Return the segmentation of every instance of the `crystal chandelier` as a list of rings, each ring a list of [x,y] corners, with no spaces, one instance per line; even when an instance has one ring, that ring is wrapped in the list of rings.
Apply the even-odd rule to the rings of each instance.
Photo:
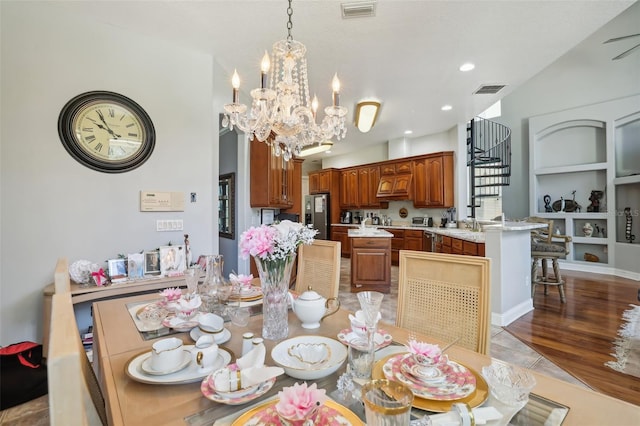
[[[333,78],[332,86],[333,92],[333,105],[325,108],[325,116],[320,124],[316,124],[316,114],[318,107],[317,97],[310,98],[307,73],[306,48],[302,43],[294,41],[291,32],[293,11],[289,0],[287,29],[288,33],[287,39],[274,43],[271,57],[265,52],[261,65],[261,87],[253,89],[250,93],[253,100],[249,112],[246,105],[239,103],[239,92],[240,81],[236,70],[232,76],[233,102],[224,106],[225,112],[222,125],[233,131],[234,126],[263,142],[272,145],[276,156],[282,155],[287,162],[294,155],[298,156],[303,148],[314,143],[320,145],[329,141],[335,135],[338,141],[346,135],[345,117],[348,109],[339,105],[340,82],[335,74]],[[267,74],[271,70],[269,84],[267,88]],[[270,142],[269,137],[273,131],[275,138]],[[273,59],[274,67],[270,66]]]

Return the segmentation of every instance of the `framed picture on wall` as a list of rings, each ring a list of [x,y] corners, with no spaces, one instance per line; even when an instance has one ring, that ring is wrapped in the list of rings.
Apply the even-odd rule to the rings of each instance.
[[[261,212],[261,223],[265,225],[270,225],[274,223],[275,217],[275,210],[273,209],[262,209]]]
[[[154,250],[152,251],[148,251],[144,253],[144,275],[160,275],[161,271],[160,266],[160,255],[158,250]]]

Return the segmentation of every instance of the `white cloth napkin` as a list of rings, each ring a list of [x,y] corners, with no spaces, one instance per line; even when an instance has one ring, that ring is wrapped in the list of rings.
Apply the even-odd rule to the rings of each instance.
[[[215,389],[224,392],[234,391],[250,387],[283,374],[284,370],[279,367],[272,367],[264,366],[266,351],[264,344],[260,344],[255,347],[244,356],[236,360],[238,371],[233,371],[228,367],[215,371],[213,376]]]
[[[472,409],[476,425],[484,425],[488,422],[502,418],[502,414],[494,407],[487,406],[489,407],[477,407]],[[447,413],[431,415],[429,417],[433,426],[461,426],[459,415],[454,412],[447,412]]]

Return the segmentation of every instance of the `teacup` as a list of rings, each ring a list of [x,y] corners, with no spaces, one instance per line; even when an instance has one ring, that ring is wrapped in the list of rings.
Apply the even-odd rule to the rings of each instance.
[[[362,310],[355,311],[355,315],[348,315],[351,322],[351,328],[353,332],[357,335],[362,337],[365,336],[367,332],[366,327],[366,316]],[[378,313],[377,321],[381,320],[381,315],[382,314]]]
[[[152,349],[150,363],[150,367],[154,370],[159,372],[172,370],[181,364],[183,360],[183,342],[178,338],[168,338],[157,341],[152,345]]]
[[[192,359],[201,369],[211,368],[215,363],[218,358],[218,346],[215,342],[214,337],[210,335],[204,335],[199,337],[191,351]]]
[[[224,327],[224,319],[216,314],[211,313],[199,314],[198,321],[199,327],[203,332],[210,333],[218,333],[222,331]]]

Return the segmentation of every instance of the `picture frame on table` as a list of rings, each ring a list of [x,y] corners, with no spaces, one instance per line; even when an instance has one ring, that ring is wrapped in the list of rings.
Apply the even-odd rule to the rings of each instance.
[[[128,271],[128,278],[131,280],[142,279],[144,276],[144,253],[132,253],[134,254],[129,254],[127,258],[128,264],[127,273]]]
[[[144,253],[144,275],[161,275],[160,260],[160,255],[158,250],[154,250],[152,251],[148,251]]]
[[[112,283],[116,283],[126,281],[128,276],[127,273],[126,263],[126,259],[122,258],[112,259],[108,260],[108,270],[110,278]]]
[[[186,268],[186,254],[184,245],[172,245],[170,246],[161,246],[159,251],[160,257],[160,275],[165,276],[176,276],[183,275]]]

